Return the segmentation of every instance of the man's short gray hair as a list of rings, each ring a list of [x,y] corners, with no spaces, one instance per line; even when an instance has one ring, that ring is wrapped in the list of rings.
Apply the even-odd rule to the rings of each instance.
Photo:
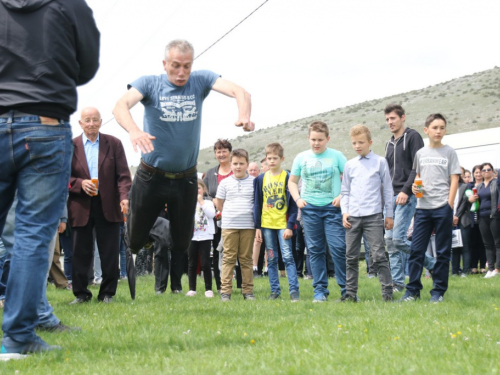
[[[194,57],[194,49],[192,45],[192,44],[185,40],[180,39],[176,39],[168,43],[165,49],[165,59],[167,62],[170,50],[175,49],[182,53],[192,53]]]

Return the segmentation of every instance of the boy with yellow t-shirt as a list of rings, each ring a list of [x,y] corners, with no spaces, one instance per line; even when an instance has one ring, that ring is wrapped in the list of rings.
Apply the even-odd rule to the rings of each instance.
[[[278,269],[278,242],[286,269],[289,285],[291,301],[295,302],[299,300],[299,287],[296,268],[292,252],[292,238],[297,216],[297,207],[289,192],[288,187],[289,174],[280,167],[284,159],[284,149],[279,143],[271,143],[265,147],[267,161],[269,168],[267,172],[258,176],[254,181],[254,218],[256,229],[256,239],[261,242],[264,237],[268,261],[268,272],[271,289],[270,300],[278,299],[281,293]]]

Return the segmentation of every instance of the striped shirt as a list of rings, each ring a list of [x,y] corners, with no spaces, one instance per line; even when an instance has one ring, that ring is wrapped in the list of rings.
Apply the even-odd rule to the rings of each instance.
[[[223,180],[218,187],[217,191],[216,198],[225,200],[223,207],[221,229],[255,229],[253,217],[254,195],[254,190],[253,183],[254,177],[248,175],[241,180],[231,176]]]

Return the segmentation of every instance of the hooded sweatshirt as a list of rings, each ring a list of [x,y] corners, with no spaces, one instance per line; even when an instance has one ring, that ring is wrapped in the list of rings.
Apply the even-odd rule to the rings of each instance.
[[[411,188],[417,172],[413,169],[413,161],[418,150],[424,146],[423,140],[420,134],[416,131],[410,128],[405,128],[403,135],[397,139],[392,136],[386,147],[385,157],[388,163],[393,186],[394,195],[404,192],[409,196],[413,195]]]
[[[31,114],[67,120],[77,107],[77,86],[87,83],[94,77],[99,65],[99,43],[100,35],[93,18],[93,13],[84,0],[0,0],[0,115],[13,109]]]

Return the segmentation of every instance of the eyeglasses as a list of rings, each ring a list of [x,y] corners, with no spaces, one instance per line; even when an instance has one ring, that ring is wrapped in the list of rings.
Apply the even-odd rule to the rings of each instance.
[[[482,172],[490,172],[493,170],[490,168],[486,168],[488,169],[482,169]]]
[[[97,118],[94,118],[90,119],[85,119],[81,121],[86,124],[95,123],[99,123],[101,120]]]

